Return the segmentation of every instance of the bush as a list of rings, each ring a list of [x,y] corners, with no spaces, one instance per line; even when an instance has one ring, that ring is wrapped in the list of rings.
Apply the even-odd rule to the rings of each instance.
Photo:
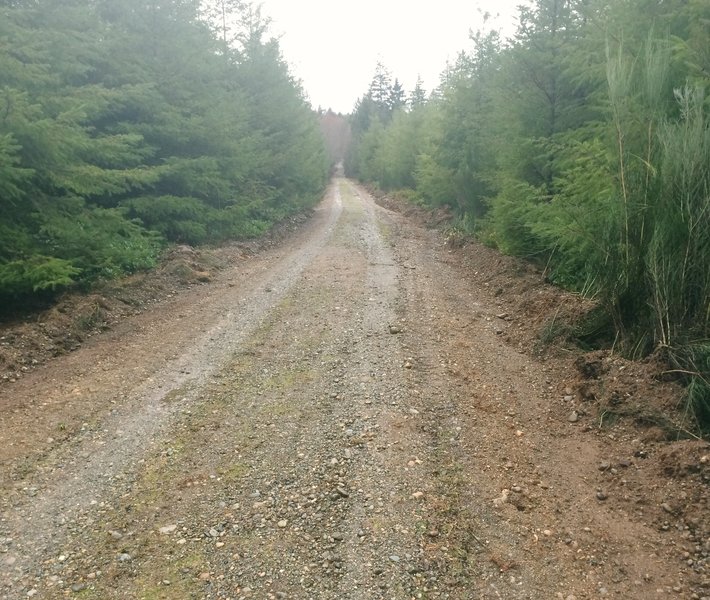
[[[48,256],[35,256],[26,260],[17,260],[4,264],[0,264],[0,296],[17,298],[34,294],[38,292],[54,292],[72,285],[81,271],[72,265],[70,261]]]

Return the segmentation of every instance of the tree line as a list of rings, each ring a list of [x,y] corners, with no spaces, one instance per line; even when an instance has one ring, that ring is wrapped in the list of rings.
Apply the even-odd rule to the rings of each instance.
[[[152,267],[166,242],[198,244],[259,235],[280,219],[314,204],[323,190],[329,169],[317,115],[310,108],[298,82],[293,79],[260,10],[237,0],[221,0],[201,6],[199,0],[6,0],[0,3],[0,290],[0,305],[6,309],[75,286],[87,286],[99,279]]]
[[[353,138],[347,162],[348,173],[429,207],[449,205],[456,214],[457,226],[500,250],[538,263],[550,281],[598,300],[599,308],[576,327],[577,340],[593,346],[604,345],[638,358],[657,351],[670,362],[669,370],[687,381],[689,401],[700,421],[710,428],[710,123],[710,4],[703,0],[535,0],[519,8],[517,33],[505,41],[494,29],[471,34],[472,46],[442,73],[440,86],[429,95],[415,89],[404,103],[387,70],[380,65],[370,87],[357,104],[352,118]]]

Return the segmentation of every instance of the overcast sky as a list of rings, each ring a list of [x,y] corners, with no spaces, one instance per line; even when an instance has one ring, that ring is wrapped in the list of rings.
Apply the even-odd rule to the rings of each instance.
[[[419,74],[428,92],[435,87],[447,61],[454,61],[459,51],[470,48],[469,31],[482,27],[484,11],[501,16],[493,23],[507,35],[514,31],[515,8],[523,0],[439,0],[418,2],[414,0],[262,0],[262,13],[272,19],[272,32],[280,37],[280,46],[293,74],[301,80],[314,108],[331,108],[337,112],[350,113],[355,102],[367,89],[379,60],[403,83],[408,93],[413,88]]]

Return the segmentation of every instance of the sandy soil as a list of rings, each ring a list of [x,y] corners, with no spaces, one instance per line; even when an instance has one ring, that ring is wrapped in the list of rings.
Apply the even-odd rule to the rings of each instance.
[[[7,371],[0,395],[3,442],[0,448],[0,598],[130,598],[453,599],[710,598],[708,496],[709,444],[693,437],[678,408],[679,388],[654,378],[654,364],[630,363],[607,352],[584,354],[556,339],[544,346],[539,335],[588,309],[588,302],[546,286],[535,271],[480,246],[453,247],[440,232],[421,226],[419,217],[379,206],[364,189],[338,178],[310,220],[281,243],[253,254],[237,247],[223,253],[211,271],[185,260],[192,287],[153,289],[139,309],[112,319],[112,299],[92,298],[103,312],[93,333],[60,345],[69,353],[56,352],[58,334],[44,338],[63,316],[47,313],[36,322],[0,330]]]

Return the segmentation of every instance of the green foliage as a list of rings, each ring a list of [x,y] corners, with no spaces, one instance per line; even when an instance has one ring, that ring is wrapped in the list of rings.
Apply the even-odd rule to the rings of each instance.
[[[147,231],[136,222],[126,219],[123,209],[86,208],[79,198],[75,198],[53,203],[35,216],[38,226],[38,239],[44,251],[69,262],[77,269],[81,281],[87,283],[100,278],[111,278],[123,273],[129,273],[153,267],[162,246],[162,239]]]
[[[2,296],[24,296],[48,290],[55,291],[72,285],[80,270],[72,266],[71,262],[53,257],[41,256],[37,255],[28,260],[19,260],[0,265],[0,287],[3,291]]]
[[[656,338],[663,344],[672,344],[689,336],[710,336],[710,126],[704,108],[704,94],[702,88],[687,88],[675,91],[681,113],[680,121],[663,121],[658,133],[659,151],[659,185],[652,209],[653,220],[648,249],[645,255],[646,271],[649,283]]]
[[[0,22],[0,232],[0,296],[25,297],[151,267],[165,239],[196,244],[261,234],[277,220],[317,202],[326,182],[328,166],[317,118],[305,101],[299,85],[292,79],[275,40],[267,39],[268,23],[257,10],[240,2],[223,1],[216,21],[202,16],[198,1],[171,0],[161,3],[132,0],[101,0],[88,4],[75,0],[59,3],[43,0],[4,5]],[[229,20],[229,32],[214,26],[224,18]]]
[[[669,359],[674,370],[687,385],[685,397],[686,405],[690,415],[695,421],[695,425],[706,434],[710,434],[710,343],[706,340],[687,343],[682,346],[669,350]]]

